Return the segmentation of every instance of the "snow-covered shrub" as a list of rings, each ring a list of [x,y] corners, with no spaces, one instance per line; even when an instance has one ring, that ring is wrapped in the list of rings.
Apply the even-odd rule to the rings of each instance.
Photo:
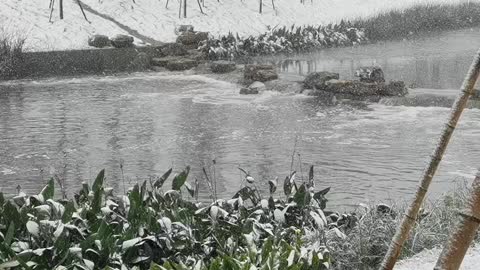
[[[343,21],[340,24],[314,27],[312,26],[293,26],[289,28],[285,27],[272,30],[256,37],[252,36],[246,37],[241,37],[230,33],[226,36],[222,36],[216,39],[211,39],[201,44],[200,49],[207,54],[209,59],[232,59],[244,56],[251,56],[281,53],[303,52],[323,48],[342,46],[347,46],[356,44],[366,42],[367,40],[364,30],[353,27],[351,23]]]

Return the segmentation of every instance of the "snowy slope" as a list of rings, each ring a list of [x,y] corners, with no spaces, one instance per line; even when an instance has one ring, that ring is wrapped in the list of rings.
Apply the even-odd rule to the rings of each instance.
[[[397,265],[394,269],[397,270],[429,270],[433,269],[440,254],[441,250],[439,249],[435,249],[422,252],[418,254],[413,257],[400,262]],[[480,246],[475,246],[477,247],[470,248],[466,255],[462,264],[459,270],[476,270],[480,269]]]
[[[314,0],[301,4],[299,0],[275,0],[276,12],[272,7],[271,1],[264,0],[264,14],[258,14],[258,0],[205,0],[205,14],[201,14],[196,0],[187,0],[187,7],[188,17],[180,19],[178,15],[179,0],[170,0],[168,9],[164,8],[167,0],[136,0],[134,4],[132,0],[81,0],[87,5],[93,9],[97,14],[87,11],[87,17],[92,22],[86,22],[74,0],[64,0],[65,20],[59,20],[58,11],[54,11],[53,22],[49,23],[49,0],[1,0],[0,5],[0,21],[4,31],[27,37],[27,50],[53,50],[76,49],[86,47],[86,40],[89,35],[97,33],[110,36],[121,33],[128,33],[128,29],[121,26],[126,26],[143,35],[159,41],[166,42],[174,41],[176,37],[174,31],[176,25],[183,24],[193,24],[197,30],[208,31],[215,35],[225,34],[230,31],[242,35],[253,35],[265,32],[269,27],[299,25],[315,25],[338,21],[343,18],[352,18],[369,16],[382,11],[405,8],[420,3],[449,3],[464,2],[468,0]],[[108,17],[114,18],[116,22],[112,22]]]

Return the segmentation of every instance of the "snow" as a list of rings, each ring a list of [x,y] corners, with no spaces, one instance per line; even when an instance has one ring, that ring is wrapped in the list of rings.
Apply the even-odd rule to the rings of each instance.
[[[196,0],[187,0],[187,18],[179,18],[179,0],[169,1],[168,9],[164,8],[167,0],[136,0],[134,4],[132,0],[82,0],[82,2],[92,8],[97,15],[86,9],[86,14],[90,22],[85,21],[75,0],[64,0],[64,20],[60,20],[57,9],[53,13],[52,22],[49,22],[49,0],[1,0],[0,5],[0,19],[4,32],[27,38],[26,49],[34,51],[78,49],[87,47],[87,37],[93,34],[104,34],[108,36],[119,34],[128,34],[132,29],[145,36],[161,42],[172,42],[176,39],[175,27],[184,24],[190,24],[195,26],[196,30],[207,31],[216,36],[230,32],[237,33],[242,36],[253,35],[266,32],[270,28],[281,26],[302,25],[319,25],[346,19],[370,16],[383,11],[406,8],[415,4],[428,3],[452,3],[465,2],[469,0],[321,0],[305,1],[304,5],[297,0],[275,0],[276,11],[272,10],[272,1],[264,0],[263,14],[258,13],[258,0],[205,0],[204,14],[201,13]],[[107,17],[114,18],[115,22]],[[54,6],[57,8],[58,0]]]
[[[424,251],[412,257],[402,261],[400,261],[394,269],[397,270],[429,270],[433,269],[440,254],[442,250],[438,249]],[[480,265],[480,246],[476,246],[469,249],[459,270],[478,270]]]

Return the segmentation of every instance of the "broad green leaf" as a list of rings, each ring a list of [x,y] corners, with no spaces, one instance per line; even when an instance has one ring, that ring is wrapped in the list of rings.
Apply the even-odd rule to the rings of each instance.
[[[6,221],[6,224],[9,224],[10,222],[14,222],[16,228],[23,227],[22,219],[17,207],[12,204],[11,201],[7,201],[7,202],[4,206],[3,212],[3,217]]]
[[[14,237],[15,229],[15,225],[13,221],[11,221],[4,239],[4,243],[6,246],[10,246]]]
[[[92,191],[95,193],[99,191],[103,186],[105,178],[105,169],[102,169],[97,176],[94,182],[92,187]]]
[[[65,210],[62,217],[62,222],[65,224],[71,221],[72,217],[72,216],[75,211],[76,210],[73,202],[71,201],[69,201],[65,207]]]
[[[47,185],[43,188],[40,194],[43,196],[44,200],[52,199],[54,196],[54,179],[52,178],[50,178]]]
[[[175,177],[172,182],[172,188],[173,190],[177,190],[179,191],[186,181],[191,167],[187,166],[186,169],[176,176]]]
[[[294,197],[294,201],[301,207],[303,207],[309,204],[310,202],[310,194],[307,190],[305,184],[302,184],[295,194]]]
[[[156,188],[161,188],[172,172],[174,170],[171,168],[166,172],[159,178],[154,182],[153,186]]]
[[[103,188],[104,187],[101,187],[94,192],[94,196],[92,202],[92,210],[95,214],[100,212],[102,206]]]

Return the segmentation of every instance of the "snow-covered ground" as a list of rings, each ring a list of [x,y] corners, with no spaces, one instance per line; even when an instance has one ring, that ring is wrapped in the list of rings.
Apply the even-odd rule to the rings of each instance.
[[[136,4],[131,0],[81,0],[97,12],[85,11],[90,22],[85,21],[75,0],[64,0],[65,19],[60,21],[57,8],[53,13],[52,22],[48,22],[50,13],[48,0],[1,0],[0,5],[0,28],[9,33],[26,37],[26,46],[28,51],[77,49],[87,47],[86,39],[93,34],[104,34],[110,36],[117,34],[127,34],[132,29],[143,35],[162,42],[170,42],[175,40],[176,36],[174,32],[175,26],[182,24],[192,24],[199,30],[211,32],[215,36],[229,32],[238,33],[242,36],[264,33],[269,27],[299,25],[316,25],[339,21],[344,18],[348,19],[369,16],[384,11],[403,8],[422,3],[450,3],[467,2],[468,0],[321,0],[306,1],[302,5],[299,0],[275,0],[276,11],[272,10],[272,1],[264,0],[263,14],[258,14],[259,0],[205,0],[204,14],[201,14],[196,0],[187,0],[187,18],[179,18],[179,0],[169,0],[168,10],[165,6],[168,0],[135,0]],[[116,22],[110,21],[106,16],[113,18]],[[56,0],[55,9],[60,0]]]
[[[410,258],[400,262],[397,265],[394,269],[397,270],[429,270],[433,269],[440,254],[441,250],[439,249],[435,249],[422,252]],[[480,269],[480,246],[476,246],[469,249],[460,268],[462,270],[476,270]]]

